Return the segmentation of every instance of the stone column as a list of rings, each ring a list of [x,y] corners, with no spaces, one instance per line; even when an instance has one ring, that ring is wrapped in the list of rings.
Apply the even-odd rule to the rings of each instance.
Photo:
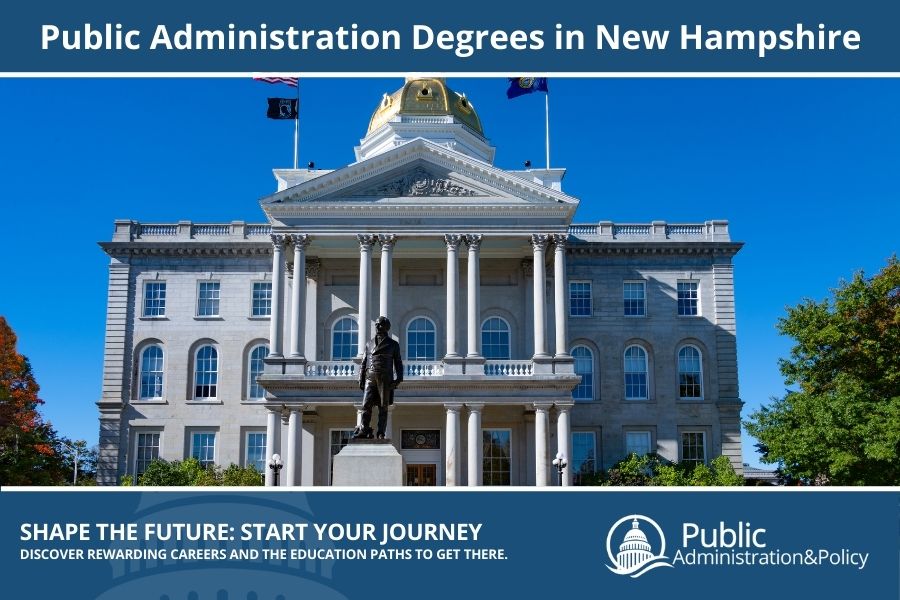
[[[306,258],[306,285],[304,326],[305,338],[302,342],[304,350],[302,355],[310,360],[315,360],[318,356],[318,328],[319,320],[318,313],[319,273],[321,266],[321,261],[317,258]]]
[[[549,405],[543,404],[535,404],[535,472],[536,476],[535,481],[535,486],[547,486],[549,482],[549,460],[548,453]]]
[[[304,358],[304,353],[300,348],[305,338],[304,329],[304,318],[306,298],[306,267],[305,250],[309,243],[308,235],[295,234],[291,236],[294,249],[293,282],[291,310],[291,329],[290,358]]]
[[[361,427],[362,423],[362,418],[364,410],[362,404],[354,404],[356,411],[356,426],[357,428]]]
[[[482,466],[483,454],[481,424],[481,419],[484,403],[466,403],[469,411],[467,439],[468,445],[467,460],[468,458],[467,479],[468,486],[482,486]]]
[[[546,331],[545,320],[546,316],[545,301],[546,270],[545,265],[545,250],[547,245],[548,235],[535,234],[530,237],[533,248],[533,295],[534,317],[534,358],[548,358],[546,347]]]
[[[562,485],[567,486],[571,485],[572,479],[572,473],[571,464],[572,456],[570,444],[571,437],[570,416],[571,406],[557,404],[557,439],[558,447],[557,452],[562,454],[565,458],[567,465],[562,474]]]
[[[287,454],[284,470],[286,471],[285,479],[286,485],[292,487],[299,484],[301,478],[302,436],[301,438],[304,405],[298,405],[289,407]]]
[[[446,308],[447,312],[446,325],[446,358],[459,358],[457,347],[457,302],[459,290],[458,253],[458,249],[461,239],[461,235],[447,234],[445,240],[447,247],[447,261]]]
[[[445,486],[458,486],[460,475],[459,455],[460,435],[460,414],[461,404],[445,404],[446,412],[446,449],[445,472]]]
[[[279,431],[280,433],[280,406],[278,407],[267,407],[266,451],[265,462],[265,486],[274,486],[274,474],[269,465],[274,454],[280,454]]]
[[[483,236],[479,234],[466,235],[466,240],[468,245],[467,286],[467,358],[481,358],[479,329],[480,313],[480,246]]]
[[[301,434],[301,457],[299,461],[300,467],[300,474],[299,485],[309,487],[314,485],[315,479],[315,475],[314,471],[315,463],[314,459],[316,442],[315,438],[317,423],[317,415],[314,413],[304,415],[302,421]],[[324,442],[326,447],[331,442],[326,438]]]
[[[270,326],[270,345],[269,356],[279,358],[283,357],[282,344],[282,284],[284,272],[284,265],[283,254],[285,239],[285,235],[272,235],[273,251],[272,290]]]
[[[392,254],[396,239],[396,235],[380,235],[379,240],[381,244],[380,285],[380,307],[379,315],[391,318],[392,296]]]
[[[358,304],[359,327],[358,344],[358,358],[362,358],[365,352],[365,346],[369,338],[370,329],[369,324],[370,320],[369,305],[371,285],[371,250],[375,240],[375,235],[359,234],[358,238],[360,249],[359,289]]]
[[[560,358],[568,358],[567,326],[566,293],[566,272],[565,255],[567,235],[563,234],[553,235],[554,247],[554,301],[555,323],[555,357]]]

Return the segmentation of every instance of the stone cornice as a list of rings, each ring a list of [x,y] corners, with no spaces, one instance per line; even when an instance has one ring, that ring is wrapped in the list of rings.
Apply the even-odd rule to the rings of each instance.
[[[196,242],[190,241],[185,243],[167,242],[102,242],[98,245],[111,257],[168,256],[180,257],[191,256],[199,257],[270,256],[273,252],[272,242],[260,242],[254,241],[225,243],[221,242]]]
[[[651,254],[664,255],[718,255],[731,257],[737,254],[743,246],[743,242],[632,242],[628,241],[604,242],[590,242],[574,241],[570,239],[566,250],[568,255],[575,256],[581,255],[602,256]]]

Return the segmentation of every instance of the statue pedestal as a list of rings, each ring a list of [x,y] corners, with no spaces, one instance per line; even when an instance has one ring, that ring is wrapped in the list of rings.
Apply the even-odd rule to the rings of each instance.
[[[396,450],[389,440],[370,440],[354,439],[333,457],[333,469],[332,486],[404,486],[404,472],[402,456]]]

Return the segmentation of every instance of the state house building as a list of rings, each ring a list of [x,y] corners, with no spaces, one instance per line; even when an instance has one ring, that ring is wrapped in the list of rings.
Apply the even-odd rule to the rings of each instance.
[[[201,463],[254,465],[275,483],[267,463],[276,452],[285,458],[280,485],[330,486],[332,457],[346,444],[362,413],[357,368],[377,316],[388,315],[404,357],[404,381],[397,390],[387,434],[403,457],[407,485],[546,485],[557,482],[552,460],[560,452],[568,461],[562,484],[571,485],[633,453],[655,452],[672,461],[703,462],[724,454],[742,471],[732,260],[742,245],[731,241],[727,222],[626,224],[574,221],[579,200],[563,192],[564,169],[504,170],[493,166],[494,152],[472,103],[440,79],[411,79],[378,103],[352,164],[336,169],[275,169],[276,191],[261,200],[265,224],[116,221],[113,239],[100,245],[111,258],[100,429],[99,483],[116,484],[124,474],[139,475],[152,459],[198,458]]]

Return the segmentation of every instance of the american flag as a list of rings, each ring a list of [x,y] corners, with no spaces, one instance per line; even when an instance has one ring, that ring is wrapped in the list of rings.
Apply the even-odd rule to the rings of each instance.
[[[274,84],[279,83],[283,83],[289,86],[294,87],[298,87],[298,77],[265,76],[263,77],[254,77],[253,79],[255,80]]]

